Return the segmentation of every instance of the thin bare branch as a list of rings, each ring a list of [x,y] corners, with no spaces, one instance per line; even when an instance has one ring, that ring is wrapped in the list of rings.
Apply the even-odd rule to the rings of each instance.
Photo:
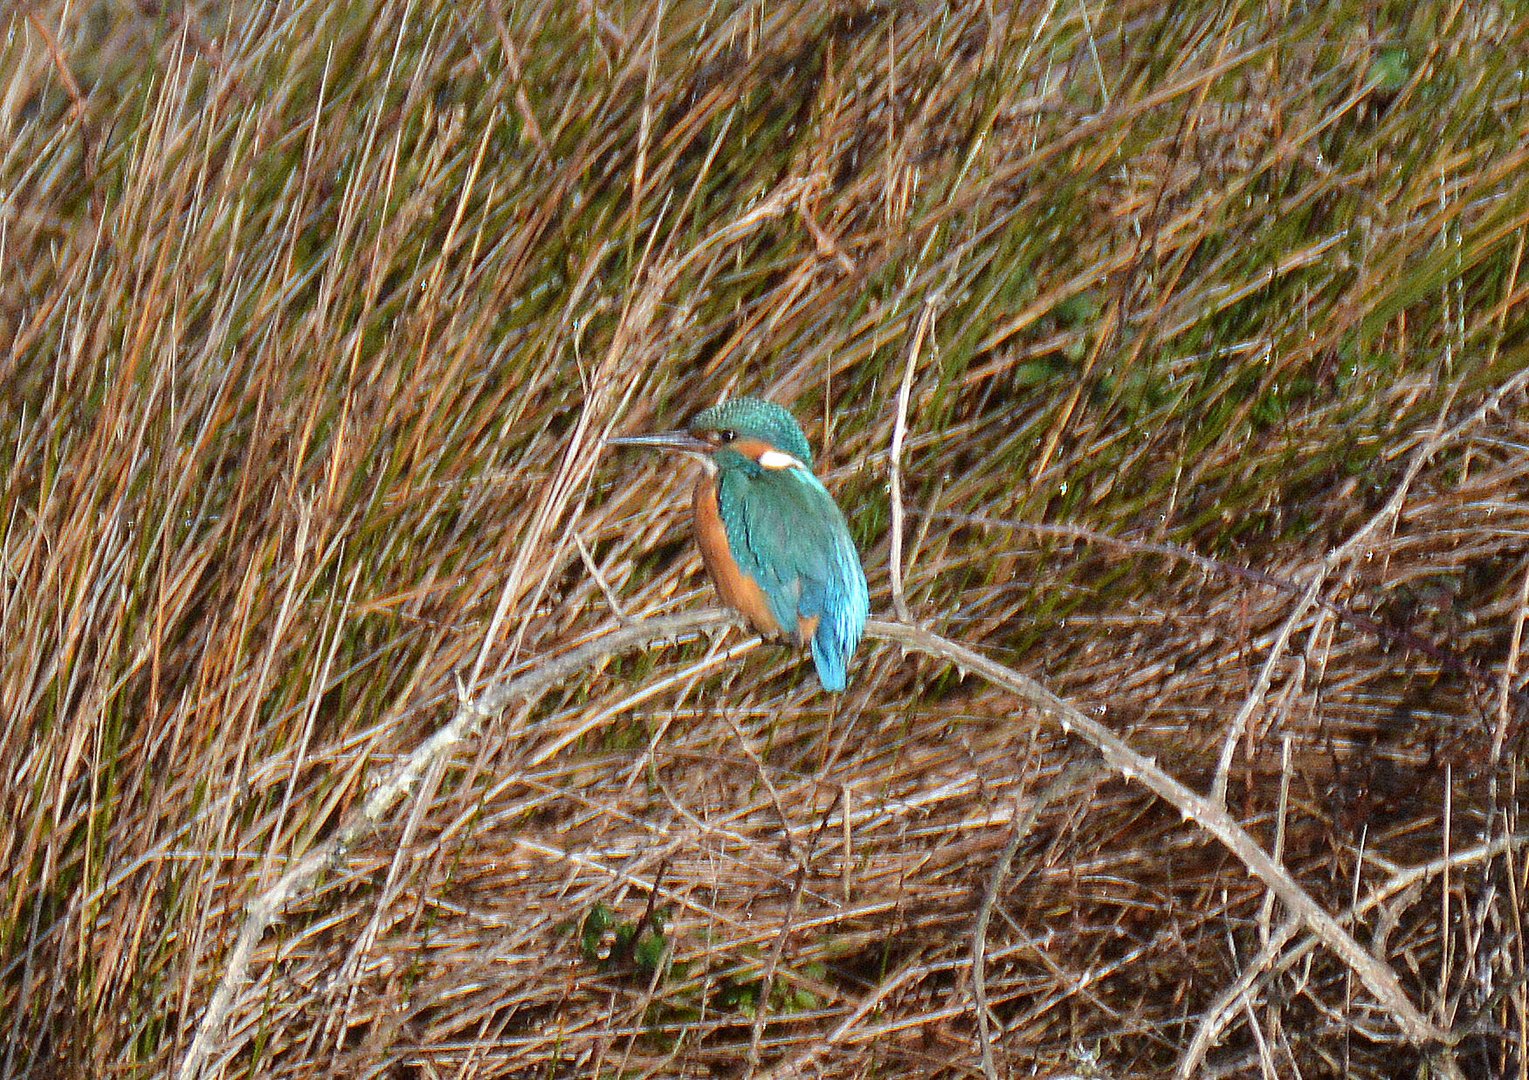
[[[219,982],[197,1026],[196,1033],[177,1070],[178,1080],[198,1078],[217,1050],[224,1024],[248,978],[253,956],[262,939],[291,903],[304,897],[320,875],[338,866],[356,842],[376,827],[400,800],[412,795],[421,778],[485,721],[495,718],[515,699],[531,699],[618,655],[663,642],[684,640],[703,632],[739,624],[738,618],[728,612],[711,609],[650,619],[611,632],[494,683],[476,697],[462,696],[451,720],[397,764],[387,771],[364,801],[331,836],[294,863],[271,888],[246,906],[244,923],[224,964]]]
[[[1000,1075],[993,1058],[986,979],[986,943],[989,924],[1011,864],[1020,846],[1050,804],[1071,793],[1084,777],[1096,771],[1093,764],[1074,763],[1060,773],[1035,796],[1022,812],[1017,808],[1009,838],[994,864],[977,913],[972,931],[971,958],[973,998],[977,1017],[982,1069],[988,1080],[998,1080]]]
[[[926,300],[922,306],[907,350],[905,368],[897,396],[895,418],[889,454],[890,505],[891,517],[889,566],[893,606],[898,618],[904,622],[913,622],[904,593],[902,557],[904,522],[904,512],[901,476],[903,447],[907,431],[907,415],[912,386],[923,342],[932,331],[940,298],[937,294]]]
[[[1239,977],[1226,987],[1211,1006],[1201,1016],[1194,1035],[1179,1061],[1175,1074],[1183,1080],[1199,1075],[1206,1055],[1223,1034],[1232,1017],[1257,984],[1298,964],[1320,941],[1313,935],[1286,951],[1286,947],[1300,934],[1304,924],[1300,916],[1293,912],[1269,938],[1257,956],[1245,964]],[[1350,925],[1391,900],[1446,872],[1449,868],[1480,864],[1514,851],[1529,849],[1529,834],[1505,837],[1398,872],[1336,919],[1341,925]]]
[[[1131,748],[1123,739],[1035,681],[964,646],[922,628],[874,620],[867,627],[867,636],[893,642],[945,660],[1010,692],[1058,722],[1064,731],[1077,733],[1097,749],[1107,763],[1125,779],[1142,784],[1175,807],[1234,855],[1301,920],[1303,924],[1350,968],[1391,1015],[1404,1037],[1415,1044],[1442,1041],[1447,1035],[1424,1016],[1410,1000],[1393,970],[1367,951],[1291,877],[1287,870],[1274,861],[1220,804],[1202,796],[1161,770],[1153,761]]]

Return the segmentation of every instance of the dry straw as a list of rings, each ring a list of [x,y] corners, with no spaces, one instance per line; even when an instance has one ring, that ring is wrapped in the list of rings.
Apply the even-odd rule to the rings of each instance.
[[[1529,1076],[1523,646],[1529,603],[1529,448],[1525,25],[1509,7],[1123,3],[445,3],[440,0],[96,5],[34,0],[0,10],[0,73],[0,641],[0,1076],[1396,1076]],[[842,697],[821,694],[799,656],[740,635],[713,602],[683,525],[692,475],[659,462],[605,454],[606,434],[656,428],[739,391],[792,405],[863,548],[879,615]]]

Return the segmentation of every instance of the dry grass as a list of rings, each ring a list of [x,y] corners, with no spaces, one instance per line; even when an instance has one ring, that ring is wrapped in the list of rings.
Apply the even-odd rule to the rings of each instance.
[[[910,357],[901,458],[901,588],[913,619],[1043,681],[1198,792],[1221,790],[1236,820],[1394,975],[1451,1044],[1412,1045],[1350,967],[1310,937],[1212,834],[992,682],[881,643],[864,647],[843,698],[822,695],[799,656],[705,637],[612,658],[487,721],[260,935],[207,1076],[1395,1076],[1529,1076],[1524,627],[1529,590],[1529,329],[1523,256],[1529,225],[1529,20],[1519,5],[821,4],[320,2],[178,6],[48,2],[0,9],[0,439],[4,657],[0,659],[1,1077],[166,1075],[182,1062],[253,901],[356,818],[371,784],[446,722],[458,691],[533,670],[621,623],[711,603],[682,524],[689,474],[601,448],[602,434],[676,423],[726,392],[760,392],[797,409],[862,544],[878,613],[891,610],[889,455]],[[1285,589],[1179,556],[1165,544],[1274,576]]]

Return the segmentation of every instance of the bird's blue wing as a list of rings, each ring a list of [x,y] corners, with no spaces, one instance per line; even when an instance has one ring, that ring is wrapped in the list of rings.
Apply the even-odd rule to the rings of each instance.
[[[842,691],[846,681],[848,660],[857,646],[869,613],[868,592],[863,570],[844,517],[822,484],[809,472],[799,469],[726,470],[720,475],[719,506],[731,549],[740,569],[760,585],[779,624],[789,632],[797,627],[799,618],[819,620],[810,648],[824,688]]]

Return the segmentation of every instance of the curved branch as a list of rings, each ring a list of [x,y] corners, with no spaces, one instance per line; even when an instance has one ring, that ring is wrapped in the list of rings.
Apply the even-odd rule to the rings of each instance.
[[[385,773],[361,805],[351,811],[337,831],[293,864],[270,889],[247,904],[244,923],[176,1075],[179,1080],[195,1080],[221,1043],[223,1025],[247,980],[256,948],[290,903],[309,892],[320,875],[340,864],[346,853],[400,801],[412,794],[424,774],[487,718],[496,717],[517,699],[532,699],[622,653],[743,624],[739,615],[719,609],[644,619],[524,668],[494,683],[473,699],[463,692],[451,720]],[[1446,1035],[1414,1007],[1391,968],[1368,953],[1221,806],[1187,788],[1111,731],[1027,676],[933,632],[901,623],[871,620],[866,635],[948,661],[1021,698],[1089,742],[1122,777],[1142,783],[1212,835],[1278,896],[1309,931],[1338,955],[1388,1009],[1407,1038],[1413,1042],[1442,1041]]]
[[[1257,985],[1293,967],[1316,943],[1309,937],[1285,951],[1300,931],[1299,920],[1292,918],[1275,931],[1256,956],[1244,964],[1242,972],[1202,1014],[1194,1036],[1181,1058],[1175,1074],[1181,1080],[1186,1080],[1198,1074],[1206,1056],[1225,1030],[1234,1012]],[[1398,895],[1450,870],[1488,861],[1529,846],[1529,834],[1509,835],[1397,872],[1338,917],[1341,924],[1347,924],[1383,905]]]
[[[1392,1016],[1405,1037],[1415,1043],[1445,1041],[1446,1033],[1425,1017],[1411,1001],[1391,967],[1370,954],[1263,849],[1219,803],[1194,791],[1158,767],[1154,760],[1132,749],[1120,736],[1030,678],[971,649],[919,627],[873,619],[866,635],[946,660],[1021,698],[1089,742],[1123,778],[1141,783],[1213,836],[1286,905],[1296,918],[1351,969]]]
[[[740,617],[720,609],[707,610],[647,619],[619,629],[526,668],[492,684],[475,699],[462,694],[451,720],[385,773],[361,805],[352,809],[338,830],[292,865],[271,888],[248,904],[237,940],[225,963],[223,974],[198,1024],[195,1035],[176,1073],[177,1080],[194,1080],[220,1045],[223,1026],[240,990],[248,981],[253,954],[269,929],[280,920],[287,905],[307,893],[322,874],[338,865],[351,847],[375,826],[400,800],[411,794],[428,769],[471,733],[483,719],[496,717],[517,699],[535,698],[578,674],[622,653],[741,624]]]

